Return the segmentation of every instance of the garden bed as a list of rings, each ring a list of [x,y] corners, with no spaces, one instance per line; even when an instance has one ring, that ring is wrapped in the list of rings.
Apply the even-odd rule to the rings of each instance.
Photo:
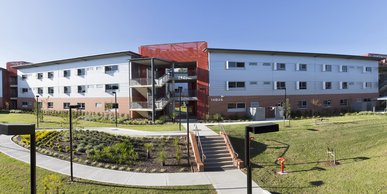
[[[184,137],[157,137],[153,138],[143,137],[134,137],[114,135],[102,132],[86,130],[73,130],[73,149],[74,157],[73,161],[79,163],[104,168],[127,171],[159,173],[168,172],[186,172],[191,171],[191,167],[188,163],[187,158],[187,151]],[[36,137],[37,152],[65,160],[69,160],[70,154],[69,130],[61,131],[38,131]],[[29,148],[29,136],[16,136],[12,139],[20,145]],[[149,156],[147,151],[149,149]]]

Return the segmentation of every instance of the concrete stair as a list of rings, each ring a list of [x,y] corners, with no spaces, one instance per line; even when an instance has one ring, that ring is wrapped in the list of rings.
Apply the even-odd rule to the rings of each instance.
[[[237,168],[233,165],[233,162],[229,152],[224,141],[223,137],[222,137],[218,135],[213,135],[215,136],[201,136],[200,139],[202,144],[204,155],[205,153],[206,158],[204,161],[204,170],[207,171],[222,171],[228,169],[233,169]]]

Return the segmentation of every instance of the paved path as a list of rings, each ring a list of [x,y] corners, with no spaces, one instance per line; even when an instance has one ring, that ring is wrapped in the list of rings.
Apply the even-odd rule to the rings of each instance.
[[[181,173],[141,173],[120,171],[100,168],[74,163],[74,176],[79,178],[101,182],[125,185],[140,186],[174,186],[201,185],[212,184],[218,193],[227,194],[246,193],[246,175],[238,169],[214,172]],[[0,135],[0,152],[23,162],[29,163],[29,150],[19,146],[12,141],[10,136]],[[56,172],[67,175],[70,175],[70,162],[37,153],[37,166]],[[201,135],[215,135],[217,134],[203,124],[197,124],[197,126]],[[269,192],[261,188],[253,181],[253,193],[269,193]],[[121,129],[109,131],[121,133]],[[190,129],[194,129],[195,124],[190,124]]]

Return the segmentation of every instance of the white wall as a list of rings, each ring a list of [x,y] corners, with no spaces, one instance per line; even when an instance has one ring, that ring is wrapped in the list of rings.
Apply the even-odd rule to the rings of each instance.
[[[0,97],[3,97],[3,83],[4,85],[3,80],[3,72],[4,70],[0,68]]]
[[[324,94],[365,93],[378,93],[378,65],[377,61],[349,59],[308,57],[298,56],[283,56],[273,55],[251,54],[210,53],[209,52],[209,59],[210,96],[226,96],[283,95],[284,90],[274,90],[274,81],[286,81],[287,93],[291,95]],[[236,91],[230,90],[226,91],[226,81],[245,81],[245,89]],[[226,69],[226,61],[245,62],[245,69]],[[274,70],[273,65],[269,66],[263,66],[263,62],[278,63],[286,63],[286,71],[278,71]],[[307,90],[297,90],[296,85],[297,81],[307,81],[308,86]],[[307,64],[307,71],[296,71],[296,63],[303,63]],[[323,64],[332,64],[332,72],[322,72]],[[328,81],[332,82],[332,89],[328,90],[323,89],[323,81]],[[339,84],[341,82],[354,83],[347,89],[340,89]],[[348,65],[348,72],[339,72],[340,65]],[[363,82],[372,82],[372,88],[363,88]],[[362,72],[365,66],[372,67],[372,72]],[[258,66],[250,66],[248,62],[257,62]],[[257,85],[250,85],[249,81],[258,81]],[[264,85],[264,82],[270,82],[270,85]]]
[[[128,65],[129,56],[124,56],[122,57],[116,57],[76,62],[54,65],[18,69],[18,97],[22,98],[25,97],[32,97],[38,94],[37,87],[43,87],[43,97],[62,98],[66,98],[73,97],[71,98],[96,97],[110,97],[113,95],[105,92],[105,84],[112,84],[119,83],[119,91],[117,91],[117,97],[127,97],[129,92],[128,89],[129,86],[128,81],[129,72]],[[104,67],[108,65],[118,65],[118,71],[113,74],[106,74]],[[79,94],[77,88],[78,85],[85,85],[87,86],[85,94]],[[77,76],[77,69],[81,68],[86,68],[86,74],[83,76]],[[71,94],[66,94],[62,91],[64,86],[71,86]],[[63,70],[71,70],[71,77],[63,77]],[[49,96],[48,92],[48,87],[54,87],[54,94]],[[54,78],[52,79],[47,78],[47,72],[54,72]],[[37,73],[43,73],[43,79],[37,79]],[[31,88],[27,93],[22,93],[22,88]],[[22,75],[28,75],[27,80],[22,80]]]

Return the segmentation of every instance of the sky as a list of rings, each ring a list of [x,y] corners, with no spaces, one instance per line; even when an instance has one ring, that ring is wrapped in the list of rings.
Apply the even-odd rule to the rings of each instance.
[[[180,42],[201,41],[207,41],[210,48],[221,48],[310,52],[360,55],[367,53],[387,53],[387,0],[293,0],[289,1],[281,0],[169,0],[58,0],[0,0],[0,67],[4,67],[7,61],[17,61],[40,62],[127,50],[138,52],[139,45]]]

